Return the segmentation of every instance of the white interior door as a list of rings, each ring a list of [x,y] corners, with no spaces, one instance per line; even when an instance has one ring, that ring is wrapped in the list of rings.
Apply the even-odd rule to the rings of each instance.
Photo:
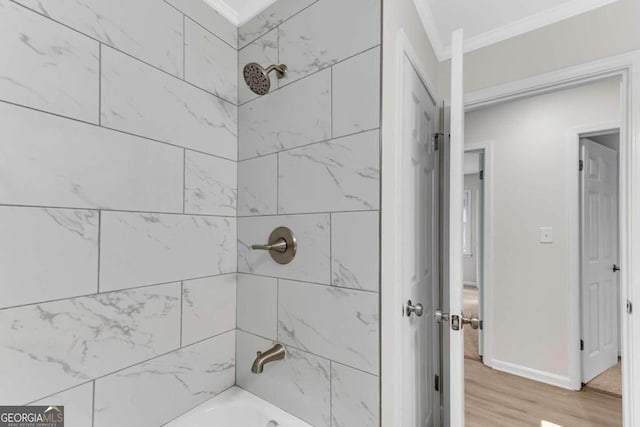
[[[449,180],[449,237],[448,282],[450,325],[448,356],[449,360],[448,380],[449,388],[444,392],[448,394],[449,409],[448,414],[451,427],[464,427],[464,346],[462,322],[463,292],[462,198],[464,187],[463,163],[464,159],[464,98],[463,75],[463,30],[457,30],[452,35],[451,82]],[[456,316],[458,316],[459,326],[458,331],[454,327]]]
[[[403,59],[404,80],[402,114],[402,139],[400,143],[398,168],[400,185],[399,246],[398,258],[403,299],[402,352],[403,377],[402,382],[402,426],[430,427],[439,425],[439,394],[435,390],[434,383],[439,355],[437,331],[433,317],[434,309],[439,296],[438,269],[438,157],[434,148],[433,139],[437,118],[436,103],[406,54]]]
[[[582,365],[582,382],[586,383],[607,369],[617,364],[618,358],[618,279],[613,265],[618,263],[618,217],[617,213],[618,199],[618,176],[617,153],[611,149],[587,139],[581,139],[581,158],[583,162],[583,169],[581,173],[581,303]]]

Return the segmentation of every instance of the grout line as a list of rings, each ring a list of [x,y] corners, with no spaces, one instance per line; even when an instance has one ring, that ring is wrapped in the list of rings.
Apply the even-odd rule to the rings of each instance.
[[[280,342],[281,344],[288,348],[291,348],[297,351],[317,357],[327,361],[331,361],[339,365],[350,368],[357,371],[376,377],[380,376],[379,374],[375,374],[357,367],[336,361],[327,357],[296,346]],[[242,329],[237,329],[241,332],[266,340],[273,342],[275,340],[272,338],[266,337],[262,335],[249,331]]]
[[[95,403],[96,385],[96,381],[92,379],[92,406],[91,423],[92,427],[95,425],[95,416],[96,408]]]
[[[317,212],[296,212],[288,213],[270,214],[248,215],[242,215],[237,218],[239,219],[263,218],[267,217],[288,216],[316,215],[324,215],[334,213],[358,213],[375,212],[379,212],[379,209],[363,209],[359,210],[337,210]]]
[[[339,136],[318,141],[311,142],[293,147],[281,149],[278,151],[241,159],[238,161],[244,161],[256,159],[270,155],[275,154],[282,153],[298,149],[305,148],[316,144],[331,143],[343,139],[359,135],[365,133],[377,131],[380,131],[380,127],[377,127],[369,129],[361,130],[351,133]]]
[[[184,303],[184,281],[181,281],[180,284],[180,334],[179,338],[180,348],[182,348],[183,344],[183,319],[184,307],[183,309]]]
[[[249,42],[242,46],[240,46],[240,36],[238,39],[239,47],[243,48],[250,44],[254,43],[257,40],[262,37],[266,34],[271,31],[275,28],[288,21],[305,10],[312,6],[320,0],[315,0],[310,4],[284,19],[281,20],[278,24],[271,27]]]
[[[113,293],[120,292],[132,291],[134,290],[166,285],[173,284],[180,282],[181,280],[172,280],[172,281],[136,286],[125,288],[110,290],[99,293],[94,293],[69,296],[50,300],[38,301],[0,308],[0,312],[7,310],[26,307],[63,301],[74,299],[92,297]],[[226,272],[228,273],[223,273],[205,276],[182,279],[184,281],[191,281],[201,279],[219,277],[238,273],[232,272]]]
[[[333,140],[334,137],[334,110],[333,106],[334,96],[334,68],[333,64],[330,68],[330,124],[330,135]]]
[[[279,327],[280,321],[279,323],[280,293],[280,280],[278,277],[276,280],[276,336],[276,341],[280,341]]]
[[[99,43],[98,56],[98,119],[97,123],[101,126],[102,122],[102,43]]]
[[[252,273],[242,272],[237,273],[251,276],[269,278],[274,279],[283,280],[315,286],[320,286],[333,289],[340,289],[344,290],[357,292],[371,294],[379,294],[379,292],[365,289],[350,288],[342,286],[337,286],[329,284],[293,279],[286,278]]]
[[[208,28],[184,12],[174,7],[177,10],[181,13],[188,19],[200,27],[205,31],[218,39],[224,43],[228,46],[237,51],[240,49],[236,46],[234,46],[223,38],[217,34],[208,29]]]
[[[330,286],[334,286],[333,273],[333,257],[332,253],[333,247],[333,227],[332,225],[333,213],[329,213],[329,274],[329,282]]]
[[[182,16],[183,31],[182,34],[183,38],[182,49],[183,49],[182,56],[182,66],[183,64],[182,73],[182,77],[185,82],[186,80],[186,27],[186,16],[184,13]]]
[[[49,115],[65,119],[106,130],[132,136],[161,144],[183,149],[185,148],[191,151],[210,156],[231,161],[237,161],[237,159],[232,159],[218,155],[201,151],[196,149],[186,147],[170,142],[164,141],[118,129],[96,123],[83,120],[69,116],[67,116],[53,112],[32,107],[20,104],[8,100],[0,99],[0,103],[3,103],[17,107]]]
[[[324,71],[328,70],[332,67],[347,61],[377,48],[382,45],[378,44],[376,45],[365,49],[361,51],[343,59],[335,62],[330,65],[321,68],[294,80],[289,81],[282,83],[284,84],[279,83],[277,88],[270,91],[266,96],[276,92],[284,88],[311,77]],[[239,103],[238,107],[244,106],[259,99],[263,99],[263,96],[258,96],[247,101],[243,103]]]
[[[101,231],[102,227],[102,223],[101,216],[102,213],[99,209],[98,214],[98,236],[97,247],[98,251],[97,256],[98,254],[97,265],[97,293],[100,293],[100,282],[101,260],[101,237],[102,233]]]
[[[330,423],[333,419],[333,362],[330,358],[329,363],[329,377],[330,405]]]
[[[280,215],[280,193],[279,189],[280,185],[279,186],[280,180],[280,153],[276,153],[276,165],[277,163],[276,172],[276,215]]]
[[[217,218],[228,219],[237,219],[237,216],[227,215],[198,214],[194,214],[179,212],[166,212],[144,211],[120,210],[114,209],[78,207],[54,206],[27,205],[19,204],[0,203],[0,207],[9,207],[28,208],[47,209],[70,210],[81,210],[122,213],[134,214],[157,215],[169,215],[187,217]]]
[[[184,149],[183,152],[183,172],[182,176],[183,180],[182,190],[182,213],[186,215],[186,149]]]

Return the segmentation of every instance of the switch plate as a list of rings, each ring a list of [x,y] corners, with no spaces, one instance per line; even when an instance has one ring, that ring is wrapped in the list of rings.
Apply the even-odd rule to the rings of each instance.
[[[539,230],[539,239],[540,243],[544,243],[546,244],[553,243],[553,231],[552,227],[540,227]]]

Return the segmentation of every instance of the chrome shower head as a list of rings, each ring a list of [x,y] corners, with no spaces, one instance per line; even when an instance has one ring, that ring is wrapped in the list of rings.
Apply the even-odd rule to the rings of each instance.
[[[245,82],[253,92],[259,95],[264,95],[268,93],[270,89],[271,83],[269,75],[274,69],[277,73],[278,80],[284,77],[286,73],[287,68],[284,64],[278,65],[271,65],[265,69],[260,64],[254,63],[250,63],[245,66],[243,72]]]

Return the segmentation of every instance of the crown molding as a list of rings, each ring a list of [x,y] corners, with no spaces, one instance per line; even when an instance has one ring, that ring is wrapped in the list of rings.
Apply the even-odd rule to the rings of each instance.
[[[464,39],[464,52],[470,52],[535,30],[607,5],[619,0],[573,0],[560,5],[486,32]],[[451,59],[451,45],[443,46],[435,21],[427,0],[414,0],[419,15],[439,61]]]
[[[225,0],[204,0],[207,4],[216,10],[220,14],[233,24],[238,27],[244,24],[277,1],[275,0],[260,0],[262,1],[253,0],[247,1],[243,7],[239,10],[232,6]]]

